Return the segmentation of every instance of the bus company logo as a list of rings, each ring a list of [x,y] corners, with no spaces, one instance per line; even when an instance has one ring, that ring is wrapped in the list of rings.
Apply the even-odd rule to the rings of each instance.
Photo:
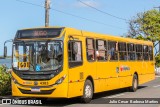
[[[130,70],[130,67],[122,65],[121,67],[120,65],[120,71],[126,71]]]

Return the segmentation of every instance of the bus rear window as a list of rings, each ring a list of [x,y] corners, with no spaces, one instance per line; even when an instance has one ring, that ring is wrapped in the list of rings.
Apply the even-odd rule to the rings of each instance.
[[[60,36],[62,29],[63,28],[38,28],[40,29],[36,29],[24,30],[19,30],[17,33],[16,38],[18,39],[22,39],[37,38],[52,38]]]

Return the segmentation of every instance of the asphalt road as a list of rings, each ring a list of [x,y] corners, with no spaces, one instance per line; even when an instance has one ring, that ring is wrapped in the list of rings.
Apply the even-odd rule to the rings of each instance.
[[[139,89],[135,92],[130,92],[126,89],[122,89],[111,91],[109,91],[101,93],[95,94],[93,99],[90,104],[81,104],[79,98],[67,99],[48,99],[47,101],[43,102],[43,105],[3,105],[1,104],[0,107],[25,107],[32,106],[36,107],[41,106],[45,107],[48,106],[58,106],[75,107],[107,107],[129,107],[160,107],[160,104],[106,104],[106,101],[109,99],[127,98],[159,98],[159,103],[160,101],[160,76],[157,76],[155,80],[147,83],[140,86],[139,85]],[[119,99],[122,100],[124,99]],[[1,99],[0,101],[1,102]]]

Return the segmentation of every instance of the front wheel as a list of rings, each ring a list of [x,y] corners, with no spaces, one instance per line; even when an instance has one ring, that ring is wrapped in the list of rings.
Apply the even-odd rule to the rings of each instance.
[[[131,91],[134,92],[138,89],[138,78],[136,74],[134,74],[132,82],[132,86],[130,88]]]
[[[93,94],[93,86],[91,81],[90,80],[86,80],[84,86],[83,92],[82,101],[84,103],[88,103],[92,100]]]

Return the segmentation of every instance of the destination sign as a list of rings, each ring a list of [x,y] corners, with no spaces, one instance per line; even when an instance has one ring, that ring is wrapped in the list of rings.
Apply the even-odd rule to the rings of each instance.
[[[19,30],[17,33],[16,38],[28,39],[29,38],[51,38],[60,36],[62,29],[63,28],[45,28],[41,29],[35,29],[23,30]]]

